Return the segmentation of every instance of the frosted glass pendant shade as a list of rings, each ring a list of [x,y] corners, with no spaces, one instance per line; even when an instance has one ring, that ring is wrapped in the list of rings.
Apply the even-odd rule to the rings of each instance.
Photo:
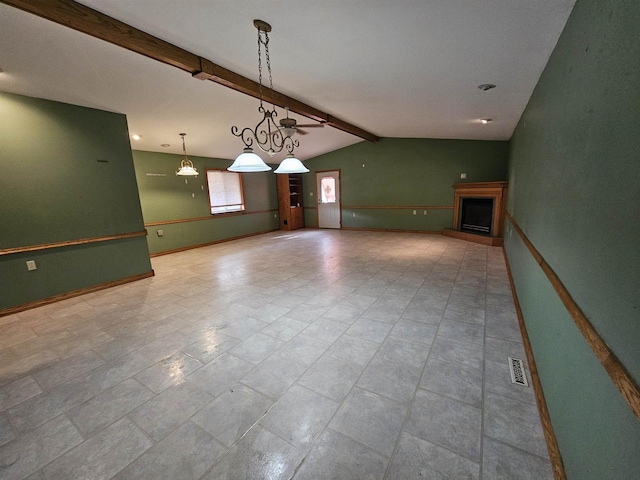
[[[176,175],[181,176],[198,176],[198,173],[195,167],[191,164],[192,165],[184,164],[184,161],[180,168],[176,173]]]
[[[303,173],[309,172],[309,169],[306,168],[299,159],[296,158],[293,154],[289,154],[280,164],[278,168],[273,173],[280,174]]]
[[[271,170],[271,167],[264,163],[262,159],[256,154],[255,154],[251,148],[245,148],[242,153],[235,160],[231,166],[226,169],[233,172],[239,172],[243,173],[250,172],[262,172]]]

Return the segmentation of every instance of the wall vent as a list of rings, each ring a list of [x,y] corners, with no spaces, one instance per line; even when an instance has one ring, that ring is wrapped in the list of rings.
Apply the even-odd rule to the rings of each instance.
[[[525,386],[528,386],[528,383],[526,374],[522,360],[508,357],[508,361],[510,370],[511,379],[512,383]]]

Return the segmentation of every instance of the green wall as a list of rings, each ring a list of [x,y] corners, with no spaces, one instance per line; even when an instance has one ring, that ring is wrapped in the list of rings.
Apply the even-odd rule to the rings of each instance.
[[[0,161],[2,168],[0,179],[0,249],[4,249],[137,232],[144,229],[128,136],[126,117],[122,115],[45,100],[4,93],[0,93]],[[42,250],[35,252],[0,256],[0,310],[75,290],[151,271],[145,237],[128,239]],[[36,260],[37,270],[28,273],[25,260]]]
[[[590,321],[636,381],[640,383],[640,256],[637,252],[640,241],[640,165],[638,154],[640,150],[640,35],[640,3],[635,0],[578,0],[556,47],[511,140],[508,210],[557,275]],[[640,424],[584,340],[535,261],[507,221],[505,244],[552,420],[569,479],[640,479]]]
[[[183,156],[156,152],[134,151],[133,156],[140,193],[140,198],[145,224],[149,223],[193,219],[189,221],[148,227],[148,245],[151,253],[158,253],[278,229],[276,176],[271,172],[243,174],[243,188],[246,212],[241,215],[233,214],[210,215],[205,168],[227,168],[233,161],[200,157],[188,155],[201,175],[193,178],[177,177],[175,173]],[[158,237],[157,230],[163,230],[163,237]]]
[[[354,209],[348,207],[377,206],[388,207],[439,206],[452,207],[454,202],[453,183],[463,181],[472,182],[506,180],[509,142],[459,140],[382,138],[379,142],[363,142],[313,158],[305,163],[311,172],[303,175],[306,207],[315,207],[315,171],[341,169],[342,211],[343,227],[427,231],[437,231],[452,227],[453,209],[429,209],[426,217],[423,210],[418,210],[414,217],[412,209]],[[307,226],[317,226],[316,209],[305,208],[305,221]],[[460,173],[467,173],[467,180],[460,180]]]

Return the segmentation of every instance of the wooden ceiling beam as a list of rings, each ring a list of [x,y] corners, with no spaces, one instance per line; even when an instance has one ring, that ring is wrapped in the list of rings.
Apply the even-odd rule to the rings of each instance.
[[[182,70],[201,80],[209,80],[253,97],[259,98],[259,83],[227,69],[208,60],[95,10],[71,0],[0,0],[0,2],[6,4],[113,44]],[[351,134],[369,141],[378,141],[379,137],[367,131],[279,92],[266,89],[263,93],[263,98],[269,102],[282,107],[288,107],[293,112]]]
[[[94,37],[108,42],[188,72],[196,72],[199,68],[199,60],[198,56],[90,8],[71,0],[0,0],[1,2]]]
[[[201,70],[193,75],[194,77],[205,80],[210,80],[230,88],[254,97],[259,99],[259,83],[238,74],[216,64],[204,58],[201,58]],[[272,91],[268,88],[263,88],[263,97],[268,103],[272,103],[281,107],[288,106],[290,110],[313,120],[323,123],[328,123],[328,114],[317,109],[276,91]]]

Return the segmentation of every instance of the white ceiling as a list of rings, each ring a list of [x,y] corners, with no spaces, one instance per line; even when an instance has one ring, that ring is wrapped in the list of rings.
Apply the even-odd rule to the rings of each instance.
[[[182,0],[81,0],[86,5],[257,81],[257,32],[252,19],[259,18],[271,23],[270,47],[275,89],[382,137],[452,138],[494,140],[509,140],[576,0]],[[188,154],[232,159],[241,151],[242,142],[230,134],[230,125],[254,127],[258,121],[257,100],[213,83],[194,79],[187,73],[5,5],[0,5],[0,90],[127,114],[130,132],[141,134],[142,140],[132,142],[133,149],[181,153],[180,132],[186,132]],[[326,126],[299,137],[298,158],[305,159],[359,142],[358,138]],[[481,83],[495,83],[497,88],[484,93],[476,88]],[[484,126],[477,119],[488,116],[494,121]],[[304,117],[294,116],[301,123],[313,123]]]

